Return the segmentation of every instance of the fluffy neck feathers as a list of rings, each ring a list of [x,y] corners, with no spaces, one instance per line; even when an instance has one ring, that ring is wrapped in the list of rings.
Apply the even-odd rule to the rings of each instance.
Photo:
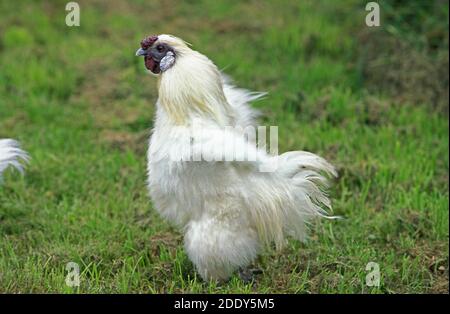
[[[177,52],[177,58],[174,66],[161,75],[158,82],[159,88],[159,103],[175,125],[185,125],[189,123],[192,117],[200,117],[212,120],[221,125],[230,125],[232,120],[232,110],[225,97],[222,84],[220,73],[215,65],[205,56],[186,47],[185,49]]]

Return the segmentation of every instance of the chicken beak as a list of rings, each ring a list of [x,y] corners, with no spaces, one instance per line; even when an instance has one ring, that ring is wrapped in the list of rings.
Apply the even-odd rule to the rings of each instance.
[[[136,52],[136,54],[134,55],[139,56],[145,56],[147,53],[147,51],[141,48],[139,48]]]

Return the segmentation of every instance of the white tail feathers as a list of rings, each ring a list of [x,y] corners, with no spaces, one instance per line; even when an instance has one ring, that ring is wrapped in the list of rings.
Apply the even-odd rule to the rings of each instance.
[[[320,175],[320,171],[329,177],[337,177],[337,173],[334,167],[330,164],[324,159],[312,153],[304,151],[293,151],[285,153],[278,157],[278,166],[279,164],[278,172],[283,175],[287,177],[291,178],[297,175],[312,175],[316,176],[322,180],[326,178]]]
[[[284,245],[286,236],[291,236],[300,240],[306,240],[308,223],[315,217],[322,217],[330,219],[335,219],[340,217],[328,215],[331,209],[331,203],[325,190],[328,186],[328,180],[332,177],[337,177],[337,173],[333,166],[324,159],[311,153],[302,151],[287,152],[287,153],[274,157],[271,162],[277,161],[277,169],[274,177],[269,174],[272,193],[271,201],[265,200],[259,207],[252,211],[252,215],[257,227],[261,239],[265,242],[274,242],[279,249]]]
[[[292,192],[296,203],[286,211],[286,222],[285,226],[289,234],[301,240],[306,239],[306,227],[309,221],[315,217],[322,217],[331,219],[340,218],[336,216],[330,216],[328,212],[332,210],[331,202],[325,190],[328,188],[328,180],[332,177],[337,177],[337,173],[334,167],[324,159],[314,154],[303,151],[287,152],[280,156],[278,172],[279,174],[289,180],[292,188]]]
[[[10,139],[0,139],[0,180],[5,169],[11,166],[16,169],[23,174],[23,162],[28,162],[29,158],[28,154],[20,148],[20,146],[18,142],[14,140]]]

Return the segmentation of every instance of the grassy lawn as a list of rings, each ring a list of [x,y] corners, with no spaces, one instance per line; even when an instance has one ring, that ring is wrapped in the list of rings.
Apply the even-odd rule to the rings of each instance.
[[[115,1],[78,1],[81,8],[81,27],[65,26],[65,1],[0,1],[0,138],[17,138],[32,157],[24,177],[13,171],[7,172],[0,190],[0,292],[125,293],[187,292],[214,293],[399,293],[448,292],[449,234],[448,1],[419,1],[408,6],[401,1],[381,1],[381,28],[368,28],[365,24],[365,1],[134,1],[130,3]],[[268,249],[254,264],[263,270],[254,284],[244,284],[237,276],[225,284],[205,283],[198,277],[184,251],[180,233],[157,216],[146,191],[146,148],[155,110],[156,80],[147,74],[141,61],[134,53],[143,37],[155,33],[170,33],[185,39],[233,77],[239,86],[270,93],[267,98],[253,105],[264,112],[263,125],[279,125],[280,152],[302,149],[322,155],[338,167],[339,175],[332,190],[334,213],[346,217],[339,221],[321,221],[315,225],[309,243],[291,242],[280,252]],[[67,262],[79,263],[82,283],[76,289],[65,284]],[[381,275],[380,287],[366,286],[366,265],[370,262],[378,263]]]

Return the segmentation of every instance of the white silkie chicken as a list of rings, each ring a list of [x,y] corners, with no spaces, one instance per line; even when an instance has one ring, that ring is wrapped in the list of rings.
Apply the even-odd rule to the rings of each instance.
[[[17,141],[10,139],[0,139],[0,184],[2,180],[2,175],[6,168],[11,166],[17,169],[18,171],[23,172],[23,168],[21,162],[22,161],[28,161],[29,157],[28,157],[27,153],[20,149],[19,143]]]
[[[135,55],[144,56],[146,68],[158,77],[158,89],[157,112],[148,152],[148,187],[155,208],[163,217],[180,228],[184,234],[184,248],[203,280],[227,280],[237,269],[245,269],[255,258],[266,244],[275,243],[278,248],[282,247],[288,235],[304,241],[308,222],[315,217],[328,217],[325,208],[331,208],[329,200],[323,190],[329,177],[337,175],[334,167],[320,157],[308,152],[298,151],[285,153],[279,156],[271,156],[262,148],[255,146],[254,138],[237,128],[230,131],[230,127],[244,127],[255,125],[256,113],[248,104],[262,95],[233,86],[207,57],[192,49],[182,40],[170,35],[159,35],[145,38]],[[236,156],[246,151],[253,159],[221,159],[216,156]]]

